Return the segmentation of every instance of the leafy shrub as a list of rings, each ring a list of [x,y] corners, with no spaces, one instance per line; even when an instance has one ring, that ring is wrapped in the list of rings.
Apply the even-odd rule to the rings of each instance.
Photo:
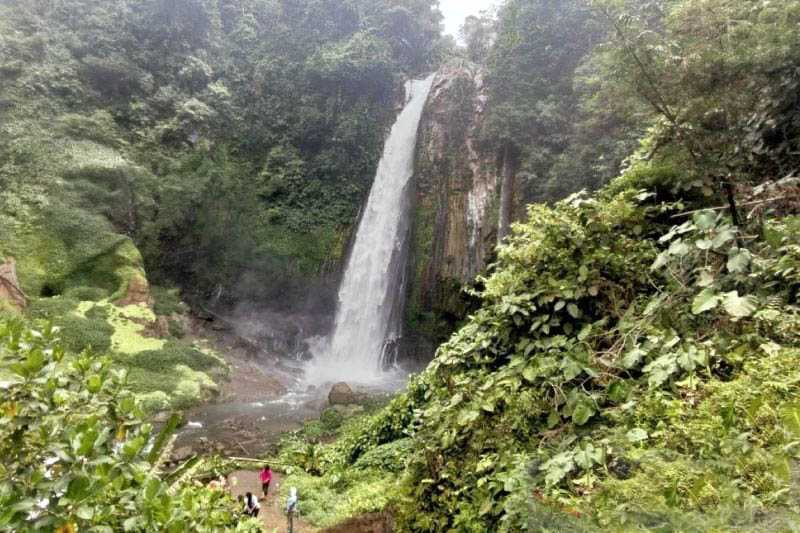
[[[177,320],[170,319],[168,322],[168,331],[171,336],[177,339],[183,339],[186,335],[186,329],[181,321]]]
[[[349,518],[372,512],[382,511],[396,495],[396,477],[372,470],[356,470],[348,472],[335,472],[322,478],[302,473],[293,473],[286,477],[280,489],[282,498],[287,497],[289,487],[296,487],[302,503],[302,512],[305,519],[318,526],[324,527],[333,526]]]
[[[320,440],[324,437],[330,434],[325,429],[320,421],[316,420],[312,420],[304,424],[302,431],[302,433],[305,439],[310,442],[316,442]],[[303,461],[295,461],[295,464],[301,463]]]
[[[222,363],[218,357],[207,354],[195,348],[169,340],[162,350],[150,350],[130,355],[126,360],[130,365],[154,372],[162,372],[167,373],[177,365],[183,365],[195,370],[208,370],[222,366]]]
[[[164,371],[153,371],[134,366],[128,368],[128,385],[132,391],[144,397],[148,404],[149,410],[158,407],[162,411],[161,400],[166,397],[170,407],[178,409],[186,409],[208,400],[218,393],[218,385],[205,373],[193,370],[183,365],[179,365]]]
[[[97,302],[106,298],[109,296],[109,292],[105,289],[98,287],[75,287],[67,289],[64,293],[64,297],[80,301],[93,301]]]
[[[180,298],[178,289],[169,289],[157,286],[152,286],[150,292],[154,300],[153,309],[157,316],[169,316],[175,314],[183,313],[186,309]]]
[[[341,427],[344,421],[344,417],[342,413],[332,408],[326,408],[321,414],[319,420],[324,430],[331,433],[335,431]]]
[[[94,305],[84,313],[87,319],[98,320],[108,320],[111,316],[111,311],[109,307],[104,305]]]
[[[324,478],[355,466],[387,472],[405,469],[397,513],[401,529],[428,531],[606,530],[616,523],[631,529],[671,523],[675,530],[726,530],[746,524],[760,531],[779,531],[787,522],[778,510],[800,500],[792,481],[798,459],[790,444],[795,441],[797,370],[788,367],[800,342],[800,310],[792,303],[800,259],[796,235],[779,224],[770,224],[770,242],[743,242],[739,230],[713,210],[694,212],[674,228],[663,224],[683,203],[659,204],[651,193],[626,190],[593,198],[577,195],[553,207],[531,206],[529,222],[518,226],[481,292],[482,308],[442,347],[433,363],[381,412],[361,419],[325,452]],[[768,525],[755,511],[761,505],[775,510]]]
[[[390,443],[375,447],[368,451],[357,460],[354,466],[361,469],[376,469],[381,471],[398,473],[404,470],[406,460],[413,448],[413,441],[408,438],[403,438]]]
[[[161,390],[137,396],[137,398],[139,405],[143,412],[143,413],[148,415],[165,411],[171,406],[170,398],[165,392]]]
[[[65,355],[52,330],[28,331],[18,323],[0,323],[0,372],[4,377],[4,390],[0,415],[0,451],[2,475],[0,479],[0,529],[16,531],[40,530],[165,531],[259,531],[261,527],[252,522],[239,522],[238,505],[223,492],[204,489],[185,482],[182,477],[172,478],[159,474],[161,457],[166,449],[167,433],[153,440],[153,427],[141,421],[141,413],[131,393],[124,388],[123,374],[111,368],[109,360],[96,358],[86,353],[76,357]]]
[[[115,329],[102,318],[91,319],[78,316],[74,314],[68,314],[57,319],[54,323],[61,328],[60,336],[64,346],[67,350],[76,353],[90,349],[98,353],[107,353],[111,347],[111,339]]]
[[[79,304],[79,300],[63,296],[55,296],[57,297],[33,299],[28,308],[28,312],[31,317],[37,319],[53,320],[57,318],[68,314],[75,310]]]

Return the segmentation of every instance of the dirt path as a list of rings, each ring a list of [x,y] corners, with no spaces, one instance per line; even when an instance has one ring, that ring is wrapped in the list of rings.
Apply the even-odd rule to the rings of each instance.
[[[287,519],[283,510],[285,502],[279,501],[279,491],[284,477],[277,472],[273,472],[273,478],[267,500],[260,500],[261,510],[258,517],[262,519],[268,533],[275,531],[282,533],[287,531]],[[259,473],[255,471],[236,471],[227,478],[233,496],[243,495],[247,492],[251,492],[255,495],[262,496],[261,485],[259,479]],[[309,533],[316,532],[319,530],[308,524],[299,517],[295,517],[294,524],[294,533]]]

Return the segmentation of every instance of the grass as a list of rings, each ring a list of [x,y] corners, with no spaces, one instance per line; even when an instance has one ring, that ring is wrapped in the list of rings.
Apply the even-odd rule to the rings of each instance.
[[[153,310],[157,316],[168,316],[181,313],[186,311],[186,306],[182,303],[178,289],[170,289],[158,286],[151,286],[151,295],[154,301]]]
[[[280,490],[282,502],[287,498],[290,487],[296,487],[302,504],[303,518],[318,527],[331,527],[352,517],[371,512],[377,512],[383,510],[396,494],[398,477],[372,470],[367,471],[355,471],[346,474],[317,477],[302,473],[292,473],[285,478]]]
[[[134,305],[119,307],[106,301],[96,302],[89,301],[77,302],[55,297],[53,301],[61,303],[57,310],[74,309],[73,322],[104,324],[108,333],[109,347],[115,360],[129,371],[128,378],[130,387],[137,394],[146,412],[155,412],[171,408],[187,408],[209,399],[218,393],[218,386],[213,378],[224,378],[228,370],[225,361],[207,346],[196,347],[188,344],[144,336],[146,324],[154,321],[158,318],[147,305]],[[50,308],[56,307],[51,303]]]

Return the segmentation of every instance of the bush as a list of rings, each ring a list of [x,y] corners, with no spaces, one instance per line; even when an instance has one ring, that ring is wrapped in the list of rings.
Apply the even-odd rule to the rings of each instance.
[[[88,349],[98,353],[107,353],[111,347],[111,338],[115,329],[103,319],[96,319],[84,318],[73,314],[69,314],[58,319],[54,323],[61,328],[60,334],[64,347],[71,352],[78,353]]]
[[[164,391],[156,391],[138,396],[138,399],[140,407],[145,414],[153,414],[167,410],[170,406],[170,398]]]
[[[341,427],[344,421],[344,415],[335,409],[331,408],[327,408],[321,415],[319,420],[324,430],[331,433],[334,432]]]
[[[96,302],[108,298],[109,292],[105,289],[98,287],[92,287],[80,286],[67,289],[64,293],[64,296],[68,298],[80,301],[94,301]]]
[[[169,340],[163,349],[143,351],[130,356],[126,359],[130,365],[151,371],[168,373],[177,365],[184,365],[194,370],[204,371],[223,366],[219,358],[205,353],[190,346],[183,345]]]
[[[76,309],[79,304],[78,300],[65,296],[55,296],[57,297],[36,299],[31,302],[28,308],[28,313],[32,318],[36,319],[53,320],[57,318],[68,314]]]
[[[93,305],[85,314],[86,318],[96,320],[103,320],[107,321],[111,316],[111,312],[108,306],[100,305]]]
[[[198,487],[180,478],[170,479],[161,476],[160,463],[169,434],[154,436],[151,424],[142,423],[142,414],[119,373],[112,370],[109,359],[100,359],[86,353],[79,356],[65,355],[52,330],[29,331],[17,323],[0,323],[0,373],[4,376],[3,407],[0,411],[0,510],[0,529],[11,531],[250,531],[261,531],[255,523],[240,522],[236,503],[225,493]]]
[[[162,399],[166,398],[170,407],[177,409],[187,409],[211,398],[218,392],[218,387],[210,377],[205,373],[193,370],[183,365],[179,365],[163,371],[153,371],[138,367],[130,367],[128,373],[128,385],[133,392],[137,393],[144,402],[147,409],[164,410]]]
[[[156,315],[163,316],[169,316],[175,314],[183,313],[186,309],[180,298],[178,289],[169,289],[157,286],[151,287],[151,295],[154,300],[153,309]]]
[[[171,336],[177,339],[183,339],[186,335],[186,331],[183,325],[180,321],[170,319],[168,322],[168,331]]]
[[[404,471],[406,460],[413,448],[413,441],[409,438],[404,438],[393,442],[376,447],[368,451],[358,459],[354,466],[360,469],[377,469],[383,471],[398,473]]]

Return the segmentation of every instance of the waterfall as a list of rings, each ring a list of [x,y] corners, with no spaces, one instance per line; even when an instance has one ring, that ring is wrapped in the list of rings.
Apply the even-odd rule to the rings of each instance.
[[[408,82],[406,86],[406,104],[397,119],[387,140],[366,207],[363,213],[339,292],[335,329],[323,348],[319,350],[307,371],[307,379],[314,384],[341,380],[363,383],[375,382],[381,378],[385,370],[394,363],[394,357],[402,326],[407,254],[410,224],[411,186],[418,127],[434,76],[426,79]]]

